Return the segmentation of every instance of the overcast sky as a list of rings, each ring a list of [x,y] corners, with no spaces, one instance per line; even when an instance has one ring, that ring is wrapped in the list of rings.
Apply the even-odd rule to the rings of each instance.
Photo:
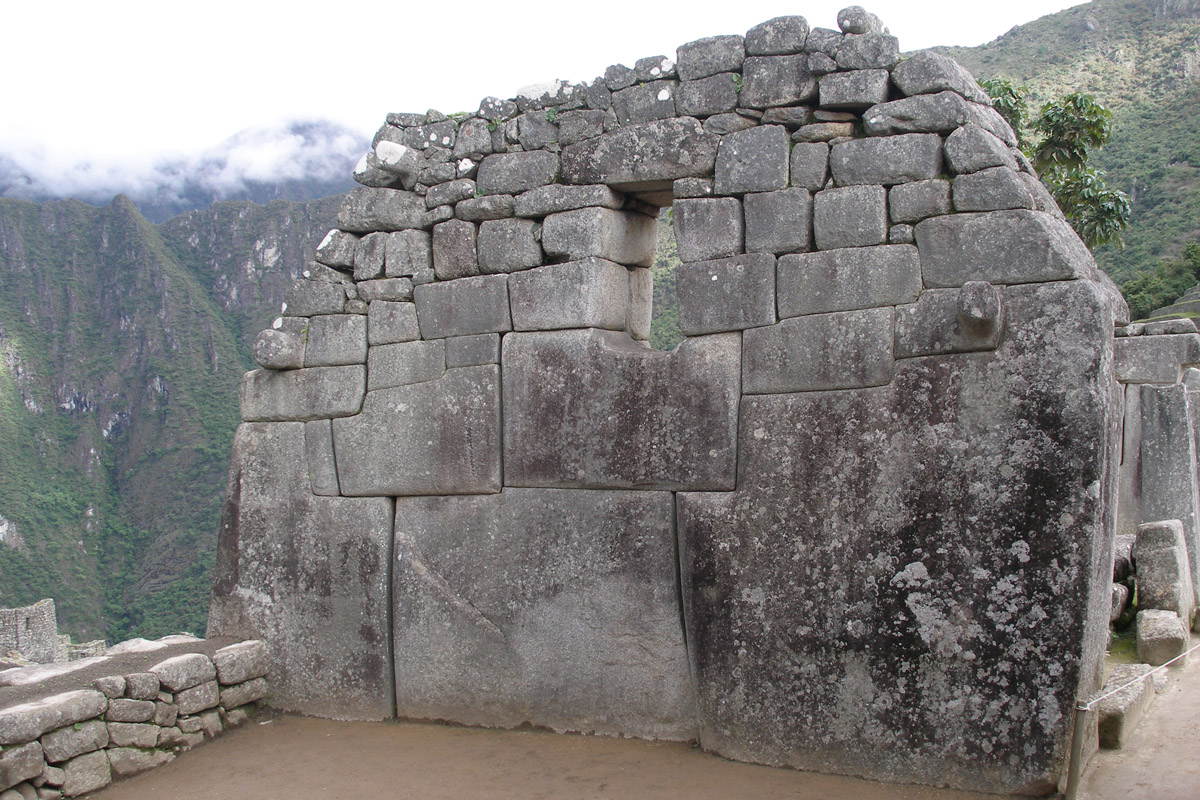
[[[721,2],[474,2],[467,0],[448,2],[271,2],[208,0],[198,3],[59,0],[53,3],[17,2],[6,4],[0,71],[5,77],[3,110],[0,114],[0,153],[34,153],[46,162],[126,163],[160,155],[190,153],[211,146],[239,131],[291,119],[333,119],[369,136],[390,111],[474,111],[484,95],[511,96],[523,86],[556,78],[588,82],[611,64],[659,54],[673,58],[676,46],[704,36],[739,33],[771,17],[800,13],[815,27],[834,27],[842,0],[725,0]],[[880,16],[906,51],[940,44],[975,45],[990,41],[1018,24],[1079,4],[1078,0],[1007,0],[998,3],[957,0],[882,0],[865,6]]]

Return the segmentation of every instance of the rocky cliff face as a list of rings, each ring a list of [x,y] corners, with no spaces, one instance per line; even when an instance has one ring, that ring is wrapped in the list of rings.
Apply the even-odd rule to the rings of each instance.
[[[58,600],[63,627],[79,638],[203,630],[221,495],[237,411],[237,384],[248,363],[243,335],[264,325],[334,216],[337,199],[299,203],[223,203],[152,226],[125,197],[101,209],[66,200],[42,204],[0,199],[0,496],[5,531],[0,540],[0,605],[20,605],[51,594]]]

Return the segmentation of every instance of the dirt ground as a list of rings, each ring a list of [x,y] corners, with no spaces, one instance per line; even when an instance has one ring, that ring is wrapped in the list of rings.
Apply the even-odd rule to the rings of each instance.
[[[282,716],[257,720],[164,766],[123,781],[90,796],[96,800],[214,800],[240,796],[268,800],[328,800],[332,798],[617,798],[800,798],[804,800],[977,800],[991,796],[908,786],[897,786],[729,762],[683,745],[595,737],[561,736],[539,731],[496,731],[413,723],[350,723]],[[1126,750],[1099,753],[1088,766],[1079,798],[1090,800],[1200,800],[1200,659],[1173,673],[1169,689],[1156,698],[1149,715]]]

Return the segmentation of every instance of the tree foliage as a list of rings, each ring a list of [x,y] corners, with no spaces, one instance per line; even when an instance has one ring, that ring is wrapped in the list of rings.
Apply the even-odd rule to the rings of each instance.
[[[1200,242],[1193,242],[1186,245],[1182,258],[1171,260],[1161,260],[1152,271],[1125,283],[1122,287],[1122,292],[1128,302],[1133,319],[1145,319],[1155,310],[1171,303],[1200,281]]]
[[[993,100],[993,106],[1009,123],[1047,188],[1081,239],[1092,249],[1107,244],[1121,244],[1123,232],[1128,226],[1132,211],[1130,200],[1124,192],[1107,188],[1105,172],[1089,166],[1088,161],[1092,152],[1105,144],[1111,135],[1111,111],[1087,94],[1076,92],[1042,105],[1037,118],[1030,121],[1026,102],[1027,90],[1006,79],[994,78],[980,83]]]

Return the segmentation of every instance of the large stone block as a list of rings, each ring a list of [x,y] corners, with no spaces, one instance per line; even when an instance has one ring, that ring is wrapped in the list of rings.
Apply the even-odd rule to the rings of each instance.
[[[732,133],[722,138],[715,163],[715,193],[719,195],[743,194],[749,192],[763,192],[788,188],[790,140],[786,128],[776,125],[766,125]]]
[[[312,317],[308,324],[304,358],[304,367],[318,367],[360,364],[366,362],[367,344],[367,318],[359,314],[337,314]]]
[[[1012,130],[1000,115],[992,108],[967,101],[957,93],[946,91],[936,94],[920,95],[893,101],[875,106],[864,112],[863,119],[864,128],[868,135],[888,135],[919,132],[938,133],[949,133],[964,125],[974,124],[993,134],[1009,145],[1015,146],[1017,142]]]
[[[1140,386],[1140,445],[1138,456],[1141,519],[1145,521],[1176,520],[1180,523],[1189,565],[1190,581],[1193,588],[1200,584],[1200,502],[1195,433],[1191,418],[1191,403],[1186,387],[1180,383],[1168,386]],[[1141,580],[1139,567],[1139,605],[1141,601]],[[1165,608],[1165,605],[1151,604],[1150,608]],[[1144,535],[1139,526],[1139,541]],[[1137,563],[1137,548],[1133,559]],[[1191,619],[1180,610],[1181,616]]]
[[[736,449],[734,437],[739,393],[740,346],[738,334],[723,334],[687,340],[671,353],[651,350],[620,332],[586,330],[511,334],[504,338],[502,358],[504,381],[504,464],[506,485],[527,487],[676,489],[693,486],[732,489]]]
[[[162,750],[145,750],[137,748],[109,748],[108,754],[113,777],[118,779],[126,777],[161,766],[174,760],[175,753]]]
[[[879,247],[838,249],[808,254],[788,255],[780,258],[778,268],[778,305],[781,318],[821,313],[891,306],[914,302],[921,291],[920,259],[916,248],[908,245],[884,245]]]
[[[368,363],[368,392],[437,379],[446,371],[445,340],[438,339],[430,341],[415,341],[371,347]]]
[[[805,251],[811,248],[812,238],[812,195],[801,187],[779,191],[749,194],[744,197],[745,235],[745,250],[750,253],[771,253],[778,254]]]
[[[64,776],[62,791],[64,796],[73,797],[91,792],[108,785],[113,781],[107,753],[103,749],[79,756],[63,764]]]
[[[484,194],[516,194],[554,182],[560,171],[559,155],[541,150],[528,152],[498,153],[487,156],[480,164],[477,178],[478,190]]]
[[[1195,598],[1189,562],[1188,544],[1182,523],[1177,519],[1143,523],[1139,526],[1132,554],[1137,576],[1137,598],[1139,610],[1158,609],[1176,612],[1190,627],[1195,609]]]
[[[420,330],[423,337],[427,339],[507,331],[512,329],[507,289],[507,275],[495,275],[466,278],[453,281],[427,284],[415,288],[414,297]]]
[[[265,644],[258,640],[251,640],[230,645],[220,649],[213,654],[212,658],[220,684],[225,685],[237,684],[267,675],[269,668],[269,654]]]
[[[433,269],[440,280],[448,280],[480,274],[477,253],[477,230],[474,223],[461,220],[450,220],[434,226],[432,236]]]
[[[151,667],[148,671],[158,676],[162,688],[169,692],[177,692],[214,679],[216,675],[215,667],[209,657],[199,653],[192,653],[169,658]]]
[[[823,142],[797,142],[792,147],[790,159],[790,182],[792,186],[806,189],[810,191],[817,191],[825,187],[828,177],[829,145]]]
[[[744,397],[741,410],[738,491],[731,493],[682,493],[677,500],[687,640],[700,701],[702,747],[742,761],[1005,794],[1050,794],[1065,767],[1074,703],[1098,689],[1106,635],[1111,563],[1108,504],[1117,452],[1110,442],[1119,421],[1107,345],[1112,318],[1106,300],[1090,281],[1011,288],[1007,335],[996,353],[900,361],[891,385],[870,389]],[[752,335],[773,329],[744,332],[748,353]]]
[[[108,746],[110,737],[105,721],[96,719],[76,723],[45,734],[40,739],[47,762],[59,763],[84,753],[95,751]]]
[[[347,299],[346,288],[342,285],[318,281],[298,280],[286,292],[282,310],[285,315],[295,317],[303,317],[326,314],[337,314],[342,312]]]
[[[697,120],[689,116],[623,128],[564,148],[562,155],[562,175],[565,182],[575,184],[606,184],[617,189],[659,185],[679,178],[710,175],[714,165],[720,137],[705,132]]]
[[[684,80],[695,80],[724,72],[736,72],[741,69],[745,56],[744,37],[735,35],[724,35],[705,38],[685,44],[677,48],[676,68],[680,77]]]
[[[284,371],[256,370],[245,373],[242,380],[240,402],[242,419],[247,422],[266,421],[304,421],[325,417],[344,416],[357,413],[361,406],[366,380],[364,365],[320,367]]]
[[[1117,379],[1124,383],[1139,384],[1178,384],[1184,369],[1200,364],[1200,334],[1174,334],[1154,336],[1130,336],[1114,339],[1114,354]]]
[[[483,222],[479,229],[478,242],[478,260],[480,271],[485,274],[506,273],[541,265],[543,258],[543,251],[540,243],[541,227],[536,221],[529,219],[502,219]]]
[[[499,363],[500,334],[492,333],[458,337],[453,337],[445,340],[446,354],[446,367],[450,368]]]
[[[784,319],[776,326],[750,329],[743,334],[743,391],[747,394],[801,392],[868,387],[886,384],[892,379],[893,364],[894,314],[890,307]]]
[[[625,197],[606,186],[601,185],[589,186],[573,186],[553,184],[528,191],[517,196],[514,202],[514,214],[519,217],[541,217],[549,214],[577,209],[591,206],[620,209],[624,206]]]
[[[631,297],[630,288],[630,270],[620,264],[596,258],[540,267],[512,275],[509,279],[509,290],[514,330],[523,331],[574,328],[600,328],[612,330],[624,330],[628,327]]]
[[[859,71],[870,70],[889,70],[899,62],[900,56],[898,41],[896,37],[880,32],[876,33],[852,34],[846,35],[837,49],[835,58],[839,69]]]
[[[942,138],[935,134],[907,134],[903,135],[852,140],[834,145],[830,153],[830,168],[834,179],[839,186],[855,184],[879,184],[890,185],[936,178],[942,171]]]
[[[45,765],[42,746],[35,740],[21,745],[6,747],[0,754],[0,791],[5,790],[21,782],[35,778],[42,774]]]
[[[367,338],[369,346],[388,344],[415,340],[419,338],[420,334],[415,304],[410,302],[396,302],[377,300],[369,303],[367,318]]]
[[[685,81],[680,84],[675,100],[680,115],[702,117],[733,111],[738,102],[737,74],[727,72],[692,81]]]
[[[395,231],[422,227],[422,218],[426,209],[424,198],[414,193],[388,188],[369,188],[364,187],[351,190],[344,199],[338,215],[338,226],[341,230],[354,233],[367,233],[375,231]]]
[[[1096,710],[1100,748],[1119,749],[1128,741],[1131,734],[1139,725],[1155,694],[1153,677],[1146,673],[1152,668],[1144,664],[1116,664],[1102,689],[1102,694],[1116,693],[1099,701]]]
[[[449,369],[438,379],[369,392],[360,415],[334,421],[334,443],[341,492],[346,496],[486,493],[500,491],[500,379],[496,365]]]
[[[682,199],[675,202],[673,208],[674,229],[679,259],[684,262],[701,261],[736,255],[742,251],[744,239],[744,225],[742,205],[737,198],[713,198],[709,199]]]
[[[661,80],[637,85],[615,92],[612,96],[612,107],[620,124],[624,126],[671,118],[676,116],[675,96],[679,85],[677,81]]]
[[[545,219],[542,230],[542,245],[547,255],[573,260],[595,257],[631,266],[649,267],[653,262],[657,233],[657,219],[641,213],[590,207],[548,215]]]
[[[689,336],[735,330],[774,324],[776,320],[775,257],[759,253],[712,261],[682,264],[676,268],[676,289],[679,311],[679,326],[682,333]]]
[[[677,604],[671,494],[663,492],[579,491],[507,488],[499,495],[463,497],[398,498],[396,511],[395,628],[397,707],[400,717],[449,720],[467,724],[508,727],[531,724],[556,730],[681,740],[695,736],[695,710]]]
[[[781,16],[756,25],[747,32],[744,45],[747,54],[753,56],[794,54],[802,52],[809,34],[809,25],[803,16]]]
[[[1007,167],[1011,169],[1018,169],[1019,165],[1006,144],[993,134],[976,125],[970,124],[957,129],[947,137],[944,147],[946,161],[953,172],[960,174],[967,174],[994,167]]]
[[[968,174],[960,175],[953,180],[953,200],[955,208],[958,212],[987,211],[1010,209],[1035,209],[1037,205],[1033,193],[1023,179],[1021,173],[1007,167],[992,167]]]
[[[823,108],[861,110],[887,101],[889,89],[889,72],[885,69],[863,69],[825,75],[819,79],[819,105]]]
[[[307,486],[304,426],[298,423],[240,425],[234,440],[229,487],[220,530],[208,634],[263,640],[269,649],[273,708],[337,719],[383,719],[393,716],[393,685],[388,625],[389,559],[392,530],[392,501],[386,498],[316,497]]]
[[[828,189],[814,194],[813,219],[814,241],[818,249],[826,250],[850,247],[864,247],[885,244],[888,234],[886,189],[877,185],[856,185]]]
[[[888,197],[890,217],[893,223],[915,223],[932,216],[948,214],[952,212],[951,193],[951,182],[941,179],[933,179],[901,184],[891,188]]]
[[[1024,210],[1012,210],[978,214],[954,214],[925,220],[916,225],[915,236],[921,255],[925,285],[932,287],[957,287],[970,280],[981,280],[996,284],[1010,284],[1065,280],[1092,276],[1095,270],[1094,261],[1089,251],[1065,222],[1040,212]]]
[[[418,230],[407,230],[390,234],[385,247],[385,276],[390,277],[405,277],[414,275],[423,270],[432,268],[431,238],[429,232]]]
[[[754,57],[746,58],[742,68],[743,84],[738,103],[743,107],[757,109],[800,104],[816,99],[818,92],[816,76],[810,71],[807,54]]]
[[[3,709],[0,713],[0,744],[5,746],[29,742],[49,731],[97,717],[104,713],[107,706],[107,699],[101,692],[89,689],[62,693]]]
[[[1148,609],[1138,612],[1136,624],[1137,650],[1138,660],[1152,666],[1160,666],[1182,655],[1186,652],[1190,639],[1187,626],[1174,611]],[[1174,663],[1182,665],[1182,660]]]
[[[925,50],[917,53],[896,65],[892,72],[892,79],[898,89],[905,95],[933,94],[949,90],[977,103],[990,104],[990,98],[980,87],[971,73],[951,58],[933,51]]]

